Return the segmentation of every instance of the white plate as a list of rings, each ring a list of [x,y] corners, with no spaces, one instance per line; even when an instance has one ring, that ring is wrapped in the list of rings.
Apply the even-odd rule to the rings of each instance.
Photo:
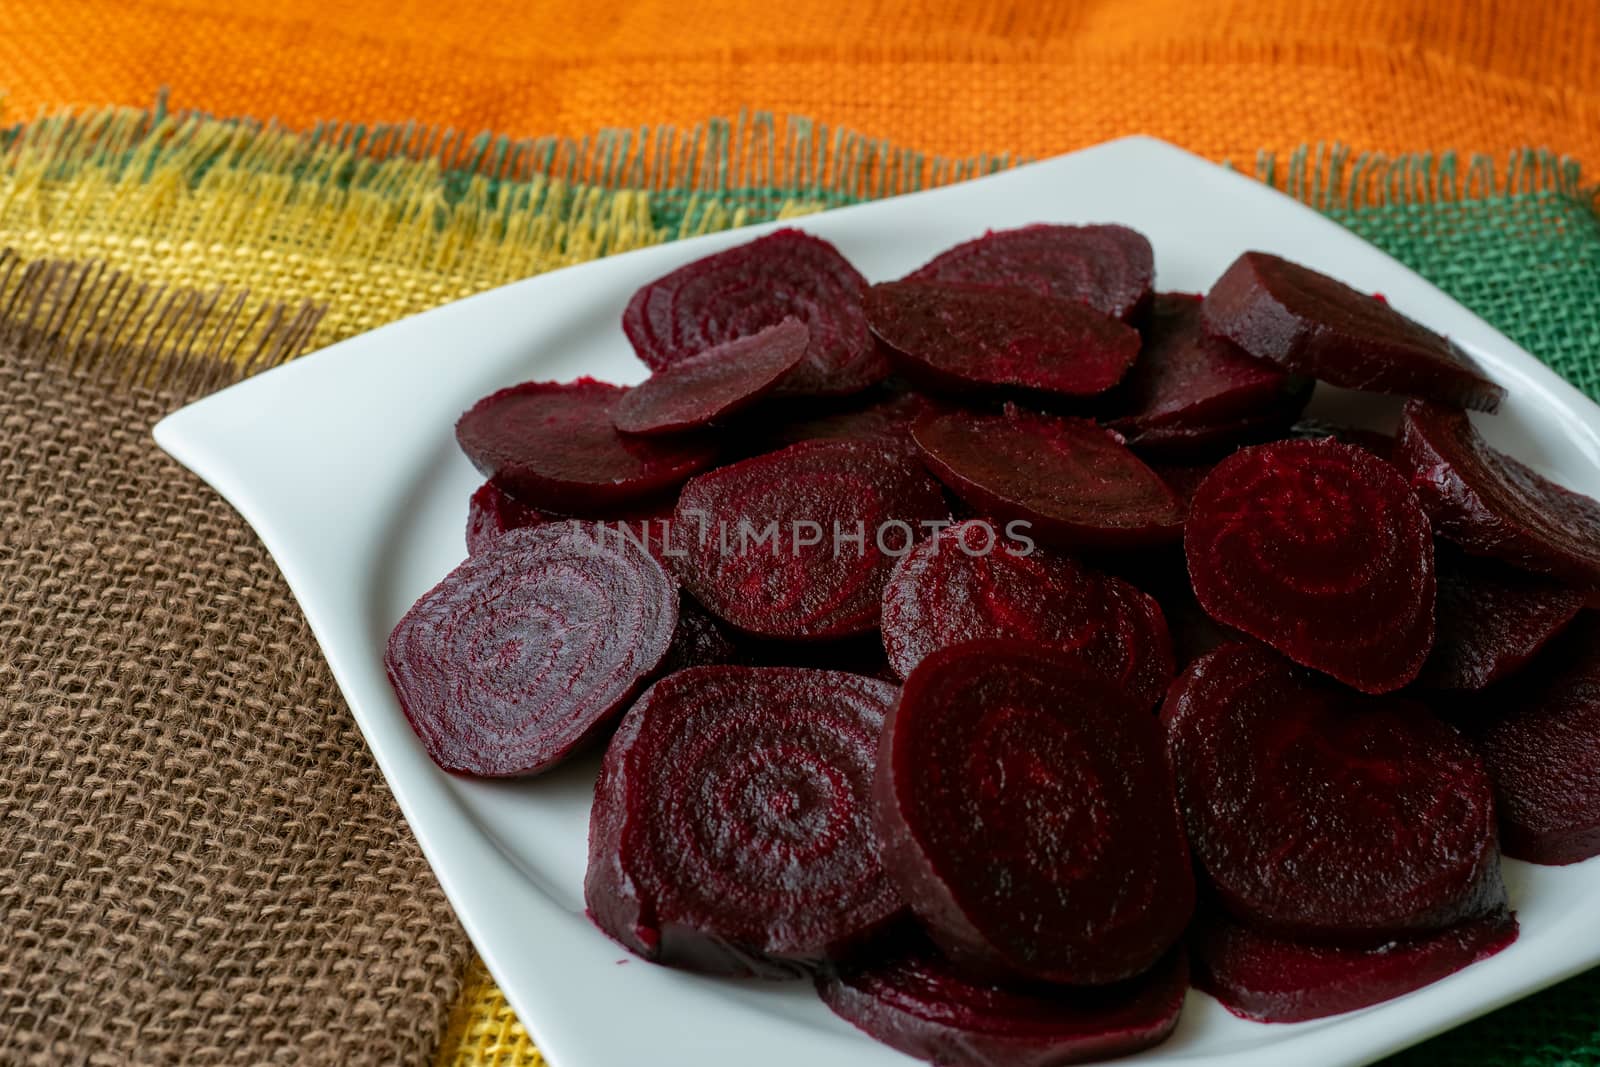
[[[466,499],[479,480],[453,443],[453,421],[479,395],[519,380],[593,376],[628,383],[644,376],[617,323],[634,289],[674,267],[775,228],[768,225],[649,248],[521,281],[352,338],[189,406],[155,427],[159,445],[217,489],[258,532],[299,600],[388,782],[467,931],[512,1005],[554,1067],[618,1067],[641,1064],[885,1067],[911,1062],[829,1014],[804,983],[736,982],[679,973],[631,959],[584,918],[581,891],[589,800],[597,758],[585,759],[538,780],[519,783],[461,781],[436,770],[409,729],[386,682],[381,657],[387,633],[412,601],[462,559]],[[897,277],[945,247],[992,229],[1038,221],[1127,223],[1152,239],[1161,289],[1203,291],[1241,250],[1264,249],[1284,254],[1387,296],[1394,305],[1464,344],[1510,392],[1503,414],[1479,420],[1491,439],[1574,488],[1600,496],[1600,410],[1538,361],[1401,264],[1292,199],[1157,140],[1132,137],[969,183],[831,212],[791,223],[832,241],[873,281]],[[1234,1019],[1208,997],[1192,992],[1179,1032],[1143,1061],[1203,1065],[1354,1064],[1377,1058],[1600,962],[1600,860],[1560,870],[1507,863],[1507,877],[1524,932],[1510,950],[1426,989],[1362,1012],[1309,1023],[1267,1026]],[[1316,405],[1373,418],[1387,403],[1321,390]]]

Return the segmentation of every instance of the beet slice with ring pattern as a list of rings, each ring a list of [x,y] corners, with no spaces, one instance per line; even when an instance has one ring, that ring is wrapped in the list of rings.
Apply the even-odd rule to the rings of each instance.
[[[944,647],[982,638],[1009,638],[1040,644],[1078,656],[1128,692],[1143,708],[1156,707],[1174,673],[1172,646],[1160,608],[1154,599],[1120,579],[1097,573],[1068,557],[1012,539],[985,520],[969,520],[943,530],[897,561],[885,587],[881,627],[890,665],[903,679],[930,653]]]
[[[1219,903],[1235,918],[1262,931],[1329,944],[1373,945],[1496,913],[1505,906],[1490,777],[1469,742],[1422,705],[1399,697],[1369,697],[1335,685],[1259,646],[1230,645],[1199,658],[1174,683],[1162,713],[1192,846]]]
[[[1177,1026],[1188,985],[1188,965],[1183,951],[1173,951],[1147,974],[1125,983],[1104,987],[998,986],[975,981],[929,947],[917,946],[885,960],[847,964],[817,978],[818,995],[831,1010],[873,1038],[915,1058],[950,1067],[1053,1067],[1126,1055],[1162,1043]]]
[[[884,728],[876,782],[877,818],[884,866],[933,940],[956,963],[980,973],[1076,984],[1106,984],[1130,978],[1150,968],[1179,939],[1193,910],[1194,890],[1189,855],[1156,720],[1120,687],[1073,655],[1010,640],[980,640],[941,649],[925,657],[907,679]]]
[[[613,411],[614,426],[625,433],[648,435],[680,432],[708,425],[745,409],[773,391],[805,357],[809,342],[809,330],[792,316],[775,325],[713,347],[703,353],[676,362],[660,370],[622,397]]]
[[[607,536],[592,523],[558,522],[510,531],[485,550],[467,560],[416,602],[390,633],[385,658],[387,674],[405,714],[433,761],[446,770],[485,777],[531,775],[559,763],[609,724],[667,654],[678,618],[678,591],[659,563],[639,549]]]
[[[716,452],[711,442],[688,436],[662,440],[624,436],[613,427],[613,410],[628,390],[585,377],[571,383],[529,382],[498,391],[475,404],[456,423],[456,437],[463,451],[479,471],[528,507],[568,514],[607,513],[667,492],[713,462]]]
[[[1452,926],[1442,931],[1364,949],[1296,942],[1256,932],[1220,916],[1201,921],[1192,942],[1195,985],[1218,999],[1234,1015],[1261,1022],[1282,1023],[1306,1021],[1355,1010],[1398,997],[1438,981],[1511,945],[1518,935],[1518,923],[1511,914],[1502,912]]]
[[[878,622],[883,585],[896,556],[925,534],[924,524],[944,520],[949,512],[942,494],[905,446],[872,441],[817,441],[804,443],[718,469],[690,482],[680,495],[673,521],[673,567],[680,580],[712,613],[738,629],[760,637],[807,640],[839,638],[873,630]]]
[[[592,921],[632,952],[663,964],[714,973],[784,978],[849,950],[902,914],[903,905],[879,864],[871,819],[873,775],[879,733],[896,689],[886,682],[833,671],[718,666],[687,669],[656,682],[629,710],[605,754],[591,816],[585,898]]]
[[[1487,445],[1465,413],[1416,400],[1406,405],[1394,462],[1407,477],[1439,533],[1471,554],[1496,558],[1523,569],[1548,574],[1600,596],[1600,501],[1551,482],[1517,460]]]
[[[1504,397],[1505,389],[1485,377],[1473,359],[1457,346],[1393,309],[1390,305],[1315,270],[1268,253],[1246,251],[1225,271],[1203,300],[1202,315],[1207,331],[1232,341],[1252,356],[1277,362],[1289,370],[1347,388],[1429,398],[1445,403],[1494,412]]]
[[[873,332],[898,356],[908,378],[941,390],[964,392],[976,387],[1025,389],[1068,396],[1088,396],[1105,392],[1124,378],[1140,350],[1138,332],[1083,305],[1024,290],[934,281],[901,281],[875,285],[868,290],[864,305]]]
[[[469,555],[477,555],[511,530],[547,522],[547,516],[525,505],[506,494],[492,482],[486,482],[470,497],[466,530],[466,545]]]
[[[1028,522],[1026,533],[1038,540],[1068,548],[1123,548],[1174,542],[1182,535],[1182,504],[1163,480],[1110,432],[1086,420],[1049,417],[1012,408],[1000,415],[954,412],[924,416],[913,425],[912,436],[933,475],[980,513],[1005,522]]]
[[[805,360],[785,377],[776,391],[781,394],[840,395],[856,392],[882,380],[890,371],[888,360],[873,342],[860,301],[867,282],[832,244],[795,229],[785,229],[688,264],[640,288],[623,313],[622,326],[640,359],[657,371],[723,343],[749,335],[794,316],[810,331]]]
[[[950,248],[908,276],[909,280],[975,283],[1029,290],[1061,299],[1084,303],[1105,315],[1126,321],[1137,319],[1150,300],[1154,273],[1154,254],[1147,237],[1128,227],[1112,224],[1078,226],[1035,224],[1012,229],[987,232],[984,236]]]
[[[1290,440],[1243,449],[1219,463],[1197,488],[1185,523],[1184,542],[1193,587],[1200,604],[1215,618],[1267,643],[1298,663],[1318,669],[1364,692],[1379,693],[1400,688],[1416,678],[1434,645],[1436,583],[1430,523],[1405,481],[1393,467],[1363,449],[1331,440]]]

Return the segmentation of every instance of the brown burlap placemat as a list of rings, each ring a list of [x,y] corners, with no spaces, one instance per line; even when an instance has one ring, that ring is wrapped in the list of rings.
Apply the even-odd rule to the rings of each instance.
[[[0,1064],[421,1064],[431,1057],[468,958],[469,946],[373,762],[295,602],[259,540],[227,504],[156,448],[149,431],[158,419],[237,374],[199,361],[185,373],[164,372],[159,389],[128,382],[144,357],[65,340],[51,322],[20,314],[0,312],[0,851]],[[306,322],[287,317],[265,328],[264,358],[275,361],[304,337]],[[67,291],[74,273],[32,279],[32,290]],[[168,301],[153,313],[177,316],[182,302]]]

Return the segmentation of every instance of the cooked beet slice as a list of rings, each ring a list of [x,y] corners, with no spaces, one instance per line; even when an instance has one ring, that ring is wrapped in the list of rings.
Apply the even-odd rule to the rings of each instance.
[[[720,623],[702,607],[687,593],[680,592],[678,621],[671,644],[657,671],[662,677],[691,667],[718,665],[735,662],[740,654],[739,649]]]
[[[949,1067],[1052,1067],[1125,1055],[1159,1044],[1175,1030],[1189,983],[1185,953],[1175,950],[1145,976],[1107,987],[997,986],[976,981],[928,947],[918,947],[886,959],[851,964],[817,977],[818,995],[831,1010],[873,1038],[913,1057]]]
[[[907,448],[883,442],[817,440],[724,467],[691,481],[680,494],[673,525],[673,566],[682,583],[715,615],[748,634],[785,639],[830,639],[869,631],[877,625],[883,584],[896,556],[925,534],[924,524],[946,518],[947,507],[937,485],[922,471]]]
[[[1237,344],[1250,355],[1280,363],[1289,370],[1347,388],[1420,397],[1491,412],[1497,410],[1505,390],[1485,377],[1472,358],[1457,346],[1376,299],[1326,275],[1266,252],[1245,252],[1226,270],[1203,300],[1202,314],[1206,329]]]
[[[1261,647],[1231,644],[1193,662],[1171,688],[1162,715],[1193,849],[1220,902],[1238,920],[1281,936],[1338,944],[1374,945],[1495,913],[1506,904],[1496,839],[1494,804],[1488,774],[1469,743],[1420,704],[1397,697],[1370,698],[1335,685]]]
[[[749,335],[793,317],[802,321],[810,333],[805,360],[783,378],[778,393],[841,395],[858,391],[883,379],[890,370],[888,360],[873,342],[860,301],[867,282],[830,243],[794,229],[785,229],[690,263],[644,286],[632,298],[622,318],[623,329],[640,358],[655,371],[700,354],[717,345]]]
[[[466,530],[466,544],[469,555],[476,555],[511,530],[546,522],[546,516],[510,497],[491,482],[486,482],[470,497]]]
[[[1406,405],[1394,463],[1405,473],[1439,533],[1472,554],[1500,559],[1520,568],[1553,576],[1592,592],[1600,592],[1600,501],[1564,488],[1487,444],[1465,414],[1438,405],[1414,401]]]
[[[987,232],[983,237],[952,247],[907,277],[914,280],[972,283],[1019,288],[1088,305],[1101,313],[1126,321],[1136,318],[1150,300],[1154,273],[1154,255],[1149,241],[1139,232],[1120,225],[1071,226],[1050,224],[1036,224],[1008,230]]]
[[[925,541],[897,562],[884,589],[881,629],[890,664],[902,679],[936,649],[982,638],[1005,638],[1046,645],[1080,658],[1122,688],[1143,708],[1155,708],[1174,673],[1171,643],[1161,611],[1155,600],[1122,580],[1091,571],[1070,558],[1005,536],[1005,531],[982,519],[962,522]]]
[[[1244,449],[1222,461],[1202,483],[1191,504],[1183,538],[1197,600],[1215,618],[1269,644],[1297,662],[1325,672],[1366,693],[1388,692],[1414,680],[1433,647],[1435,600],[1434,550],[1429,521],[1398,471],[1361,448],[1331,440],[1290,440]]]
[[[1484,695],[1495,706],[1490,714],[1465,724],[1484,756],[1496,791],[1504,854],[1536,863],[1565,866],[1600,854],[1600,617],[1589,611],[1533,663],[1524,676]]]
[[[1511,914],[1503,912],[1451,926],[1435,933],[1394,941],[1377,947],[1353,948],[1298,942],[1256,932],[1220,916],[1199,923],[1192,945],[1196,986],[1212,994],[1233,1014],[1260,1022],[1281,1023],[1305,1021],[1356,1010],[1410,993],[1493,955],[1515,942],[1519,925]]]
[[[1436,645],[1416,683],[1434,689],[1477,690],[1516,672],[1572,620],[1584,606],[1584,595],[1550,580],[1485,559],[1469,557],[1442,546],[1437,555],[1438,595]]]
[[[611,421],[616,404],[626,395],[627,389],[586,378],[568,383],[529,382],[501,390],[479,401],[456,422],[456,440],[477,469],[504,490],[531,507],[572,514],[587,514],[616,509],[671,489],[713,461],[716,450],[704,439],[685,437],[668,441],[628,437],[617,432]]]
[[[806,356],[810,333],[800,320],[790,317],[775,325],[717,345],[700,354],[670,364],[627,393],[614,407],[614,426],[625,433],[647,435],[680,432],[711,424],[746,408],[773,391]]]
[[[416,602],[389,635],[385,660],[388,676],[404,713],[432,759],[445,770],[488,777],[537,774],[561,761],[611,722],[667,653],[678,617],[678,592],[661,566],[645,552],[605,536],[593,523],[557,522],[511,531],[457,568]]]
[[[1140,337],[1134,329],[1083,305],[1023,290],[931,281],[902,281],[875,285],[866,293],[865,308],[873,332],[900,357],[908,377],[933,387],[960,392],[976,386],[1021,388],[1071,396],[1087,396],[1104,392],[1123,378],[1139,353]]]
[[[913,437],[930,470],[957,495],[981,513],[1008,522],[1030,522],[1029,536],[1065,547],[1121,548],[1175,541],[1182,533],[1182,504],[1159,476],[1122,445],[1115,435],[1085,420],[1058,418],[1012,409],[998,415],[955,412],[925,416],[913,425]]]
[[[907,679],[884,730],[876,784],[877,814],[884,866],[935,942],[957,963],[990,973],[1074,984],[1107,984],[1146,971],[1179,938],[1193,910],[1194,888],[1188,852],[1156,721],[1141,704],[1079,657],[1015,640],[981,640],[941,649],[925,657]]]
[[[628,712],[606,752],[595,792],[584,897],[592,920],[631,952],[663,964],[714,973],[784,976],[849,949],[884,926],[903,908],[879,864],[870,814],[878,735],[896,690],[887,683],[844,673],[801,669],[718,666],[684,670],[656,682]]]

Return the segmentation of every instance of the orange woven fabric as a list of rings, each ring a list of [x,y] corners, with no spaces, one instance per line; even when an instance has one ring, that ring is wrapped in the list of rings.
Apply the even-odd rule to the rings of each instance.
[[[1324,140],[1385,152],[1438,148],[1506,154],[1513,147],[1545,143],[1586,162],[1600,154],[1600,5],[1593,0],[926,0],[835,0],[763,2],[732,0],[542,0],[274,0],[11,0],[0,8],[0,88],[10,120],[63,104],[147,104],[162,86],[172,86],[175,103],[227,114],[274,115],[293,127],[328,118],[424,122],[517,135],[586,134],[603,127],[692,123],[749,106],[801,114],[950,157],[997,150],[1037,157],[1132,131],[1154,132],[1215,158],[1249,159],[1257,149]]]

